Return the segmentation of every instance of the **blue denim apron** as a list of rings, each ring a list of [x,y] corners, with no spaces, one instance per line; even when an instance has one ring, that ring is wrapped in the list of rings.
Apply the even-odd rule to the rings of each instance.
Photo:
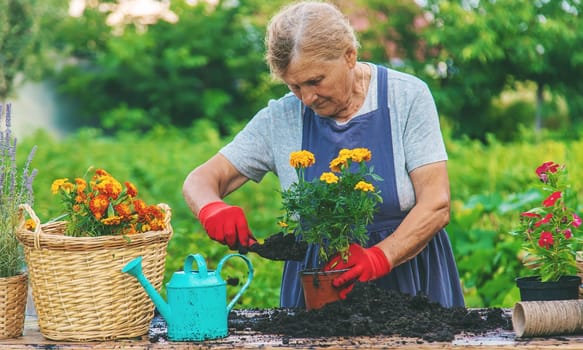
[[[310,180],[328,170],[329,162],[337,156],[340,149],[364,147],[372,151],[372,159],[369,165],[373,165],[376,173],[385,180],[372,183],[381,193],[383,200],[373,222],[367,227],[369,234],[368,247],[376,244],[394,232],[407,213],[400,210],[400,205],[396,185],[389,111],[387,104],[387,72],[384,67],[378,66],[378,109],[352,119],[346,124],[338,125],[333,119],[317,117],[311,108],[306,107],[303,119],[302,149],[311,151],[315,156],[316,164],[306,169],[305,178]],[[421,293],[446,307],[464,306],[464,301],[456,265],[448,236],[445,230],[440,230],[421,253],[411,260],[393,269],[390,274],[373,282],[382,288],[396,290],[413,295]],[[305,306],[299,271],[306,269],[321,267],[318,257],[318,246],[310,245],[304,261],[285,261],[280,296],[280,307],[301,308]]]

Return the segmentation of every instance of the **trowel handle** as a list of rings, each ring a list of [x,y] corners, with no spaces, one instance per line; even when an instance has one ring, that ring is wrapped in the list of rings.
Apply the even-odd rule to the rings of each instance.
[[[230,302],[227,307],[227,315],[246,289],[248,288],[253,278],[253,269],[252,265],[250,261],[246,256],[239,254],[229,254],[222,259],[219,263],[217,267],[217,275],[221,273],[224,263],[229,259],[234,257],[238,257],[244,260],[247,265],[248,269],[248,274],[247,279],[245,283],[239,291],[233,298]]]

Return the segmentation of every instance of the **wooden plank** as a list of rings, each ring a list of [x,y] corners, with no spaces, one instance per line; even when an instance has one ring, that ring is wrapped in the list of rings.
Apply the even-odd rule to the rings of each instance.
[[[44,338],[40,332],[37,320],[32,317],[27,317],[23,336],[12,339],[0,340],[0,349],[60,349],[67,350],[78,349],[82,350],[87,349],[95,350],[108,349],[206,349],[211,348],[220,350],[236,348],[245,349],[279,349],[283,348],[304,349],[359,349],[363,348],[374,349],[388,349],[392,348],[407,349],[452,349],[456,348],[473,349],[530,349],[534,350],[555,349],[583,349],[583,335],[557,336],[550,338],[517,339],[512,331],[500,331],[478,336],[460,334],[451,342],[427,342],[414,338],[408,338],[381,336],[373,337],[337,337],[315,338],[292,338],[284,336],[260,334],[253,332],[232,331],[228,337],[211,341],[197,342],[169,342],[162,339],[157,342],[150,342],[147,335],[134,339],[98,342],[74,342],[54,341]]]

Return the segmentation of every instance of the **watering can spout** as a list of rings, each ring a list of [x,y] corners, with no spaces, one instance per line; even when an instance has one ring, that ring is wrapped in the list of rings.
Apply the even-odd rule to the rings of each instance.
[[[131,261],[122,268],[122,273],[127,273],[133,276],[137,279],[153,302],[157,309],[158,309],[165,320],[171,320],[171,312],[170,308],[168,304],[156,290],[153,286],[148,280],[143,273],[142,268],[142,257],[140,256]]]

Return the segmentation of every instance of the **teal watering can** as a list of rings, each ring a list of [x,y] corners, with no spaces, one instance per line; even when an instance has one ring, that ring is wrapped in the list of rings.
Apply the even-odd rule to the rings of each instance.
[[[230,254],[221,259],[215,271],[208,270],[204,258],[199,254],[190,254],[185,258],[183,271],[175,272],[166,286],[167,292],[167,303],[160,295],[144,275],[142,271],[142,257],[137,257],[123,267],[122,272],[127,273],[137,278],[167,323],[168,339],[172,341],[200,341],[225,337],[228,335],[228,314],[242,294],[247,289],[253,278],[253,267],[247,257],[239,254]],[[224,264],[227,260],[234,257],[239,257],[246,262],[248,269],[248,276],[244,285],[227,305],[226,282],[221,278],[220,274]],[[191,269],[195,261],[198,267],[198,271]]]

